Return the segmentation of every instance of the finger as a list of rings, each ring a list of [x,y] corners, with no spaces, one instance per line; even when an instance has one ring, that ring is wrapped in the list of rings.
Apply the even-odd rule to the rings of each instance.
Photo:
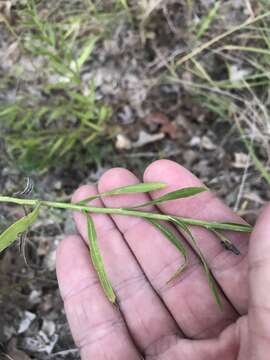
[[[129,335],[124,321],[119,311],[108,302],[104,295],[90,260],[89,252],[82,239],[78,236],[71,236],[63,240],[59,246],[57,253],[57,275],[61,294],[64,301],[65,309],[74,340],[79,348],[83,360],[93,359],[98,360],[113,359],[125,359],[139,360],[141,358]]]
[[[205,256],[215,277],[230,301],[240,314],[246,313],[248,301],[247,258],[248,238],[248,234],[229,232],[228,236],[241,252],[241,255],[237,256],[226,250],[221,246],[216,236],[204,229],[193,226],[192,231],[198,242],[198,244]],[[211,221],[237,222],[243,223],[242,219],[234,213],[210,192],[205,192],[190,198],[181,199],[161,204],[159,207],[162,212],[180,216],[201,219]],[[164,182],[168,185],[166,189],[154,192],[153,198],[162,195],[167,192],[171,191],[184,187],[202,186],[203,185],[198,178],[189,172],[188,170],[174,162],[167,160],[161,160],[153,163],[145,170],[144,181],[159,181]]]
[[[215,360],[219,359],[226,360],[245,360],[250,359],[247,347],[245,342],[247,338],[243,337],[247,335],[246,329],[247,321],[245,316],[240,318],[238,322],[229,326],[216,338],[201,340],[195,340],[181,339],[164,354],[157,358],[161,360],[175,359],[179,360]]]
[[[124,239],[112,220],[109,215],[99,214],[91,214],[95,225],[99,244],[104,261],[106,270],[117,296],[117,300],[130,332],[140,350],[144,353],[153,355],[161,347],[166,347],[178,338],[179,330],[175,322],[149,283]],[[76,191],[73,197],[73,201],[77,202],[96,194],[97,190],[95,186],[83,186]],[[79,231],[83,238],[87,241],[87,229],[85,217],[80,213],[74,213],[75,219]],[[102,201],[97,199],[94,203],[95,206],[102,207]]]
[[[190,269],[183,274],[177,281],[168,286],[166,282],[179,267],[183,261],[181,254],[178,251],[159,231],[146,221],[140,218],[126,216],[112,215],[114,220],[120,231],[121,231],[152,285],[157,291],[182,330],[189,337],[200,338],[217,335],[228,323],[235,319],[236,313],[224,297],[222,300],[224,304],[224,310],[222,313],[215,304],[203,271],[194,253],[190,249]],[[128,170],[117,168],[110,170],[103,175],[99,182],[98,187],[100,192],[107,191],[114,188],[137,183],[138,179],[131,173]],[[103,201],[107,207],[127,207],[136,205],[144,202],[150,199],[144,194],[130,194],[111,197],[105,197]],[[158,210],[152,208],[153,212]]]
[[[251,237],[249,252],[249,276],[250,294],[249,315],[250,351],[251,355],[250,360],[263,360],[269,358],[270,348],[270,244],[269,240],[270,232],[270,204],[268,204],[260,216],[255,227]]]

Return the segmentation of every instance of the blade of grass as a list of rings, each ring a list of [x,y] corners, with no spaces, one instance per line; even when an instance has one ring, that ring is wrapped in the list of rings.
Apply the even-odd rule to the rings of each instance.
[[[127,0],[119,0],[119,2],[123,7],[125,10],[129,10],[129,6],[128,5]]]
[[[255,166],[260,173],[263,178],[267,181],[268,185],[270,185],[270,175],[266,169],[263,164],[258,158],[255,152],[253,147],[250,142],[251,141],[248,141],[244,133],[244,131],[237,118],[235,117],[236,124],[239,131],[242,137],[242,140],[248,151],[253,161]]]
[[[98,41],[99,37],[95,36],[88,41],[88,42],[83,49],[79,57],[76,62],[77,67],[79,71],[80,71],[85,62],[87,61],[93,51],[94,48],[97,41]]]
[[[153,220],[149,220],[149,222],[155,226],[172,244],[176,247],[183,256],[184,258],[184,262],[180,267],[167,282],[168,284],[172,281],[183,272],[186,268],[188,264],[188,257],[187,250],[183,244],[181,243],[180,239],[176,237],[174,233],[166,226],[162,224],[159,221],[151,219]]]
[[[219,35],[207,42],[196,48],[186,55],[181,58],[176,64],[176,66],[179,66],[201,53],[216,43],[220,41],[238,31],[252,24],[265,18],[270,16],[270,11],[267,12],[262,14],[254,18],[250,19],[239,25]]]
[[[161,183],[155,182],[157,183],[141,183],[133,185],[131,185],[123,187],[116,188],[109,191],[98,194],[87,198],[83,200],[76,204],[84,204],[95,199],[102,197],[108,196],[112,196],[124,194],[137,193],[143,193],[152,191],[165,188],[167,186],[165,183]]]
[[[87,225],[89,245],[90,254],[92,261],[94,267],[97,273],[102,287],[106,295],[106,296],[110,302],[115,303],[116,299],[116,296],[107,275],[105,269],[101,254],[100,253],[97,241],[97,237],[95,228],[94,223],[91,217],[85,212],[85,213],[87,220]]]
[[[181,229],[185,236],[186,236],[190,239],[193,245],[193,247],[200,259],[206,275],[208,282],[209,286],[211,290],[216,303],[220,310],[223,310],[223,305],[220,296],[218,288],[215,280],[210,270],[206,260],[202,252],[198,246],[197,242],[191,232],[188,226],[180,220],[178,219],[172,218],[172,221]]]
[[[248,140],[247,139],[243,139],[244,142],[248,150],[255,165],[258,170],[268,183],[270,186],[270,175],[266,169],[263,164],[258,158],[252,146]]]
[[[199,194],[199,193],[207,191],[207,188],[201,187],[189,187],[185,188],[179,189],[178,190],[171,192],[168,193],[160,197],[150,201],[128,208],[129,209],[134,209],[144,207],[150,205],[154,205],[159,204],[163,202],[175,200],[192,196]]]
[[[243,46],[233,45],[226,45],[221,48],[223,50],[233,51],[250,52],[261,54],[270,55],[270,51],[269,49],[265,49],[256,47]]]
[[[224,230],[229,230],[241,232],[250,232],[252,231],[252,227],[250,225],[242,224],[231,222],[206,222],[202,221],[200,226],[202,226],[209,230],[213,229]],[[185,219],[183,219],[183,222],[185,222]]]
[[[207,80],[209,84],[215,88],[216,86],[215,82],[213,81],[211,77],[207,72],[203,66],[202,67],[201,63],[194,58],[190,60],[192,61],[192,62],[198,70],[199,72],[205,80]]]
[[[207,15],[203,20],[201,23],[201,25],[197,33],[197,39],[200,39],[205,33],[208,29],[211,23],[214,19],[216,16],[220,6],[220,1],[217,1]]]
[[[27,215],[23,217],[14,223],[8,228],[0,235],[0,253],[9,246],[17,239],[19,235],[25,232],[35,221],[36,220],[40,210],[40,205],[37,205],[33,211]]]

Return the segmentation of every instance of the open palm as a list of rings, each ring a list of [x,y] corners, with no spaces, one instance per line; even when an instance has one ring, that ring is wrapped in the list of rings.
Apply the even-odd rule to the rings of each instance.
[[[198,242],[220,287],[224,310],[220,311],[214,301],[201,265],[190,247],[189,267],[178,279],[169,285],[165,284],[183,260],[173,245],[166,240],[160,232],[145,220],[126,216],[97,214],[93,215],[100,246],[107,272],[117,295],[118,306],[112,306],[105,297],[91,263],[86,243],[87,237],[86,217],[79,213],[74,214],[79,235],[69,236],[59,246],[57,257],[57,272],[59,284],[72,334],[84,360],[135,360],[139,359],[164,360],[217,360],[262,360],[270,358],[270,259],[270,244],[269,240],[270,228],[270,209],[268,205],[259,219],[251,238],[250,245],[247,234],[231,233],[230,237],[241,251],[241,255],[237,256],[224,249],[213,235],[204,229],[193,227],[192,231]],[[172,201],[147,210],[208,220],[243,222],[238,216],[233,213],[211,193],[207,192],[191,198]],[[183,167],[169,160],[161,160],[153,163],[146,169],[144,176],[145,182],[162,181],[168,185],[167,189],[156,191],[152,194],[153,198],[182,187],[201,185],[200,181]],[[73,197],[74,201],[82,200],[98,192],[102,192],[118,187],[133,184],[139,181],[132,173],[124,169],[116,168],[108,171],[103,175],[97,186],[87,185],[77,190]],[[149,198],[144,194],[132,194],[95,200],[95,206],[126,207],[145,202]]]

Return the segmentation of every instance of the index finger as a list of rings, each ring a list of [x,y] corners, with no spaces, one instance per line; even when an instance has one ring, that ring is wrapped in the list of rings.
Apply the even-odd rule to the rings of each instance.
[[[241,233],[234,233],[230,232],[229,236],[241,253],[238,257],[223,248],[214,234],[203,228],[193,227],[192,232],[210,267],[214,276],[222,288],[227,297],[240,314],[246,313],[248,304],[248,280],[247,276],[248,270],[247,256],[248,242],[248,235]],[[221,201],[211,192],[205,192],[190,198],[176,200],[169,202],[160,204],[159,207],[162,212],[179,216],[194,218],[209,221],[219,221],[245,223],[242,219],[234,213]],[[152,194],[153,199],[169,192],[184,187],[203,186],[202,182],[194,175],[186,169],[175,162],[167,160],[158,160],[150,165],[146,170],[144,176],[144,181],[149,182],[161,181],[167,183],[167,188],[156,191]]]

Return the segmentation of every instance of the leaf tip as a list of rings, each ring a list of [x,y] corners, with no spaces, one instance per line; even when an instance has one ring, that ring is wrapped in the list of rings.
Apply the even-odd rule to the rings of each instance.
[[[171,277],[170,279],[166,281],[166,285],[169,285],[174,281],[185,271],[187,267],[187,263],[185,262]]]
[[[109,300],[113,305],[117,305],[117,299],[115,294],[113,292],[112,296],[110,296]]]

